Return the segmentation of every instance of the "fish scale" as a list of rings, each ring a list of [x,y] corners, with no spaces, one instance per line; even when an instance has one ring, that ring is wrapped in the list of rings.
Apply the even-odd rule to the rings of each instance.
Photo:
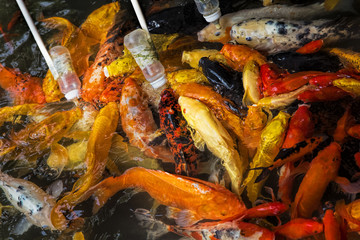
[[[233,26],[230,32],[231,38],[240,44],[244,44],[261,51],[265,51],[271,54],[280,52],[294,50],[314,40],[324,39],[326,43],[330,43],[337,42],[344,39],[356,39],[360,38],[360,34],[356,30],[355,26],[359,20],[357,19],[344,18],[339,20],[327,20],[323,19],[308,21],[278,19],[266,18],[255,18],[233,25]]]

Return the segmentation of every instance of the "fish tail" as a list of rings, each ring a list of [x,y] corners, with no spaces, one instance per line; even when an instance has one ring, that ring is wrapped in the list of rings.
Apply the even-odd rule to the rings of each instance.
[[[94,214],[98,212],[101,207],[106,203],[108,199],[114,195],[119,191],[124,189],[132,185],[131,183],[132,177],[128,176],[131,175],[131,168],[130,170],[125,172],[123,175],[116,177],[110,177],[104,180],[95,186],[90,191],[94,197],[94,201],[93,212]]]

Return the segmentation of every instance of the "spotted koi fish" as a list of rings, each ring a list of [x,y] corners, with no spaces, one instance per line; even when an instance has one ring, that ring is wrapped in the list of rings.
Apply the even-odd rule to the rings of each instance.
[[[39,187],[33,183],[22,179],[14,178],[4,173],[0,172],[0,188],[2,188],[7,198],[15,208],[24,214],[28,218],[29,222],[39,227],[45,228],[49,228],[55,230],[54,226],[52,224],[50,216],[51,210],[55,204],[55,200],[52,196],[47,194]]]
[[[198,159],[199,153],[196,147],[189,131],[186,127],[186,121],[183,117],[181,113],[181,109],[174,92],[172,89],[165,89],[161,95],[161,100],[159,105],[160,125],[161,129],[164,130],[170,146],[170,149],[174,156],[176,166],[175,167],[175,173],[180,174],[192,175],[196,172],[197,166],[196,160]]]
[[[244,21],[233,26],[230,33],[232,39],[241,44],[245,44],[257,50],[273,53],[298,49],[301,46],[314,40],[324,39],[324,43],[333,43],[345,39],[356,39],[360,37],[358,33],[355,29],[358,25],[357,20],[352,20],[347,18],[334,20],[326,20],[322,19],[310,21],[303,21],[266,18],[258,18]]]

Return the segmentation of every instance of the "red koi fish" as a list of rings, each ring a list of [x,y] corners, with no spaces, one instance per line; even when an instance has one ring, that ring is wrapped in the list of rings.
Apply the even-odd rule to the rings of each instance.
[[[335,218],[333,210],[329,209],[327,210],[326,211],[323,219],[324,229],[325,239],[328,240],[341,240],[341,234],[340,225]]]
[[[312,90],[308,90],[298,95],[297,99],[306,103],[312,102],[331,101],[336,101],[349,95],[347,92],[337,87],[333,86],[327,86],[329,87],[317,88]]]
[[[10,96],[13,100],[15,105],[19,105],[27,103],[37,103],[41,104],[45,103],[45,95],[42,89],[41,80],[40,78],[30,76],[29,74],[22,74],[15,70],[7,68],[0,64],[0,87],[1,87],[10,93]]]
[[[323,224],[318,222],[311,219],[296,218],[281,226],[276,229],[276,234],[278,234],[290,239],[300,239],[318,234],[323,232]]]
[[[317,156],[311,161],[310,167],[301,183],[297,193],[293,204],[292,213],[292,219],[300,217],[310,218],[315,210],[320,206],[320,202],[323,195],[329,183],[337,178],[337,173],[340,166],[341,158],[340,154],[341,152],[341,148],[339,144],[333,141],[331,144],[319,152]]]
[[[314,131],[314,123],[313,121],[311,112],[309,110],[309,106],[307,105],[300,105],[290,120],[289,125],[285,139],[282,148],[289,148],[294,146],[295,144],[305,140],[311,137]]]
[[[147,101],[145,95],[135,81],[131,78],[126,78],[122,90],[120,105],[120,113],[122,126],[124,131],[129,139],[131,145],[135,146],[141,149],[147,156],[160,159],[169,162],[174,162],[172,154],[166,146],[150,146],[150,136],[158,129],[155,122]]]
[[[318,40],[312,41],[306,44],[302,47],[295,51],[298,53],[303,54],[310,54],[318,52],[322,47],[324,41],[322,39]]]
[[[165,89],[161,94],[161,100],[159,106],[160,126],[163,131],[164,129],[170,148],[171,152],[173,153],[175,161],[175,170],[176,174],[181,174],[192,175],[196,172],[197,168],[197,161],[199,153],[196,147],[189,131],[186,126],[186,121],[182,115],[180,106],[177,101],[175,94],[172,89]]]

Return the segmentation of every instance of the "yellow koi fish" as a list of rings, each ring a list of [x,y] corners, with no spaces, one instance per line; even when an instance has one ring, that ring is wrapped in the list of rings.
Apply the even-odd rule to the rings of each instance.
[[[261,135],[261,141],[255,156],[250,164],[250,169],[255,169],[261,167],[266,167],[272,165],[274,160],[278,153],[282,145],[290,116],[290,115],[282,111],[270,121],[263,131]],[[264,182],[255,183],[256,178],[261,174],[261,170],[250,170],[246,178],[243,183],[244,188],[246,186],[247,191],[247,195],[250,201],[253,202],[256,200],[259,195]]]
[[[206,107],[206,105],[197,100],[190,98],[181,96],[179,99],[179,105],[181,106],[181,110],[186,120],[191,127],[196,130],[205,142],[210,151],[216,156],[223,160],[223,164],[227,171],[231,179],[232,185],[232,191],[237,194],[241,194],[240,187],[243,179],[243,175],[248,165],[248,160],[240,158],[239,154],[235,148],[236,145],[230,135],[216,118],[212,112]]]

